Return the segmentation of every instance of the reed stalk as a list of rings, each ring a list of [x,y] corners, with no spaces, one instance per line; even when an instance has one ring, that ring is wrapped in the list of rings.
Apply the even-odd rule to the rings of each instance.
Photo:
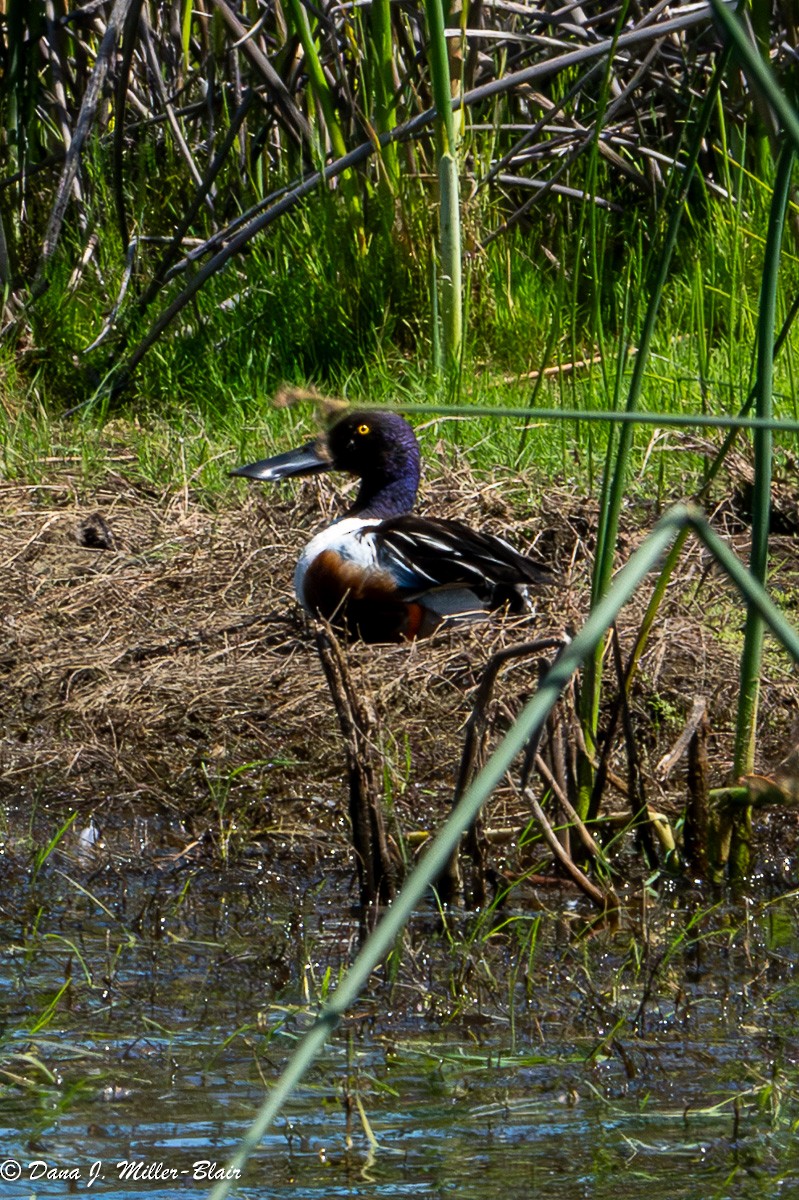
[[[460,361],[463,330],[462,287],[462,256],[457,141],[451,94],[449,61],[442,0],[426,0],[425,6],[428,30],[428,53],[431,84],[437,114],[434,125],[438,161],[439,209],[439,246],[440,268],[438,272],[442,326],[442,350],[446,369],[453,370]]]
[[[678,183],[662,248],[650,256],[650,263],[654,259],[648,304],[637,348],[627,397],[626,412],[632,415],[638,409],[658,314],[683,215],[685,203],[707,128],[716,105],[716,98],[727,68],[729,49],[720,57],[698,115],[683,175]],[[620,516],[625,493],[635,423],[629,421],[622,424],[616,447],[609,441],[600,512],[591,596],[592,605],[596,605],[606,593],[613,573]],[[583,820],[587,817],[591,801],[593,772],[591,761],[595,753],[602,682],[602,646],[598,644],[592,657],[586,661],[580,697],[580,716],[587,753],[581,756],[579,767],[579,794],[578,811]],[[619,361],[617,380],[622,377],[622,360]]]
[[[756,397],[756,415],[764,421],[771,420],[773,411],[773,371],[777,289],[782,242],[794,160],[794,146],[786,138],[779,157],[765,250],[759,310]],[[761,612],[750,602],[748,607],[740,669],[740,685],[733,767],[733,778],[754,772],[765,625]],[[761,586],[765,586],[767,576],[770,526],[773,435],[768,425],[753,430],[754,480],[752,503],[752,538],[749,564],[751,575]],[[751,806],[729,809],[731,828],[729,872],[734,879],[742,879],[749,867],[751,834]]]
[[[367,42],[367,50],[371,79],[371,92],[374,109],[374,127],[378,135],[387,133],[394,129],[397,123],[397,110],[395,98],[393,41],[392,36],[390,0],[373,0],[369,10],[369,30],[371,35]],[[397,142],[386,142],[380,149],[382,168],[381,181],[392,196],[396,196],[399,186],[399,163]]]
[[[780,88],[769,65],[765,61],[751,41],[744,25],[734,12],[732,6],[725,4],[724,0],[709,0],[718,21],[728,38],[728,45],[732,46],[747,72],[748,81],[756,86],[782,123],[785,135],[790,139],[795,149],[799,152],[799,114]]]
[[[794,148],[787,140],[783,145],[778,165],[765,249],[759,311],[756,398],[756,414],[762,421],[770,421],[773,414],[773,379],[776,300],[782,239],[794,160]],[[736,776],[752,772],[754,768],[757,715],[759,697],[764,627],[762,617],[756,608],[749,606],[741,661],[740,690],[733,771]],[[754,466],[755,474],[752,507],[752,539],[749,569],[760,584],[766,585],[770,522],[773,433],[767,424],[753,430]]]
[[[286,11],[294,32],[302,45],[305,65],[312,91],[327,130],[334,159],[343,159],[347,153],[346,141],[338,115],[333,94],[325,74],[314,35],[302,0],[286,0]],[[351,171],[343,171],[341,181],[357,245],[362,252],[365,247],[365,238],[363,224],[363,209],[357,181]],[[320,161],[324,162],[326,158],[324,147],[319,146]]]

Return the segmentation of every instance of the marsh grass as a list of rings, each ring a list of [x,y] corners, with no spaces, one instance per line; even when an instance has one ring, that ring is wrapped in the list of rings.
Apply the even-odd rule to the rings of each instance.
[[[627,173],[607,171],[599,145],[619,153],[629,63],[610,55],[596,73],[589,57],[576,60],[577,86],[559,70],[536,130],[502,129],[513,105],[499,100],[487,123],[488,144],[467,127],[462,161],[474,186],[462,205],[467,250],[466,341],[457,370],[440,379],[434,356],[431,149],[424,140],[384,148],[385,173],[342,176],[335,190],[310,186],[311,168],[353,140],[360,114],[340,70],[333,24],[312,28],[299,2],[292,9],[306,67],[294,95],[282,95],[256,147],[245,102],[223,104],[229,152],[214,178],[199,184],[213,142],[140,137],[117,106],[113,146],[104,132],[83,153],[80,186],[53,248],[36,241],[52,215],[45,190],[27,231],[14,205],[2,209],[12,257],[1,254],[7,345],[0,351],[5,600],[26,616],[24,637],[12,628],[2,662],[13,703],[6,716],[3,761],[9,798],[37,795],[36,832],[44,848],[32,858],[34,893],[67,848],[75,812],[118,810],[139,817],[153,805],[172,813],[171,855],[177,863],[246,863],[264,839],[311,875],[330,841],[344,857],[340,767],[327,696],[304,656],[304,633],[291,614],[285,582],[308,522],[329,519],[339,508],[327,483],[256,499],[228,490],[232,463],[305,440],[315,420],[311,407],[275,411],[268,402],[276,384],[309,379],[356,402],[449,404],[449,411],[418,422],[428,462],[423,503],[442,515],[462,515],[550,553],[565,572],[544,620],[578,629],[585,616],[597,527],[605,531],[593,595],[601,602],[611,573],[673,497],[699,492],[717,461],[721,436],[536,415],[541,409],[728,415],[745,409],[771,348],[761,287],[773,174],[763,140],[752,148],[736,117],[718,102],[683,218],[691,227],[648,293],[684,150],[676,126],[692,129],[698,155],[701,139],[679,100],[683,84],[704,92],[716,56],[644,74],[658,83],[658,104],[634,103],[638,137],[624,143]],[[641,906],[680,863],[649,871],[632,839],[659,816],[644,805],[629,813],[633,776],[636,787],[667,803],[666,819],[679,830],[685,797],[651,766],[677,737],[695,687],[710,693],[716,741],[709,747],[715,781],[727,774],[733,725],[728,680],[734,677],[743,642],[741,611],[697,547],[675,550],[650,599],[642,589],[614,645],[619,650],[618,700],[606,690],[585,693],[593,732],[612,704],[622,704],[626,739],[607,738],[615,789],[626,798],[626,812],[609,811],[603,796],[591,819],[608,818],[601,872],[616,869]],[[530,904],[538,871],[550,868],[522,790],[497,777],[491,815],[515,838],[511,851],[497,853],[494,897],[470,926],[443,910],[445,973],[430,957],[431,922],[387,957],[387,978],[421,1005],[443,976],[449,1020],[470,1019],[488,1005],[516,1044],[529,1013],[541,967],[538,918],[507,913]],[[393,725],[382,743],[384,798],[394,813],[396,834],[428,832],[451,797],[441,758],[456,763],[465,698],[476,686],[486,647],[469,638],[416,648],[350,653],[359,682]],[[602,981],[590,953],[572,954],[574,927],[563,933],[575,1018],[591,1006],[600,1013],[582,1058],[594,1069],[614,1056],[628,1070],[624,1039],[646,1035],[653,997],[679,993],[681,954],[697,952],[703,937],[746,940],[742,925],[693,936],[716,913],[688,914],[673,933],[643,913],[615,979]],[[314,951],[307,940],[275,948],[275,962],[290,963],[303,1005],[325,1005],[321,1039],[358,990],[343,970],[353,948],[350,932],[334,960],[294,969]],[[795,699],[784,656],[767,651],[761,761],[772,766],[790,746],[788,708]],[[241,241],[246,250],[192,289],[219,246],[234,236],[245,205],[282,204],[287,187],[304,178],[314,202],[289,205],[267,236]],[[745,552],[749,537],[738,519],[740,482],[763,484],[762,453],[756,470],[741,438],[711,496],[715,520]],[[6,168],[28,166],[29,155],[50,152],[59,166],[56,141],[39,142],[19,76],[1,93],[9,128],[18,131]],[[52,1024],[72,995],[99,990],[83,951],[32,1020],[36,1036]],[[110,557],[88,556],[75,540],[74,521],[102,504],[119,541]],[[146,901],[133,922],[136,942],[191,910],[191,886],[183,880],[170,905]],[[772,1084],[755,1070],[746,1101],[769,1108],[777,1124],[796,1107],[791,1071]],[[399,87],[392,100],[427,103],[427,80],[416,75],[418,22],[408,14]],[[658,143],[672,162],[650,175],[645,201],[618,212],[631,165]],[[773,366],[776,415],[796,416],[791,329]],[[798,291],[796,255],[787,240],[767,302],[789,316]],[[524,687],[504,695],[490,727],[495,745],[529,698]],[[796,574],[789,539],[770,541],[786,571],[780,589],[792,602]],[[374,128],[388,136],[399,116],[375,84]],[[67,881],[78,898],[113,923],[113,909],[91,886]],[[189,62],[205,45],[186,5],[182,56]],[[773,459],[789,485],[795,435],[780,434]],[[141,105],[152,57],[135,59],[129,103]],[[386,81],[391,47],[382,41],[379,58],[362,74]],[[126,392],[114,392],[109,371],[137,361]],[[39,907],[29,930],[28,949],[41,954]],[[547,207],[519,199],[544,181]],[[174,306],[167,334],[143,341]],[[190,193],[195,242],[181,223]],[[790,770],[784,782],[785,805],[796,803]],[[658,319],[639,337],[647,303]],[[492,648],[519,635],[503,625]],[[305,121],[316,118],[309,163]],[[469,406],[497,409],[497,417],[470,415]],[[22,20],[21,4],[8,4],[4,17]],[[24,271],[44,285],[28,294]],[[404,839],[405,864],[413,862],[412,839]],[[371,986],[370,968],[360,963],[361,984]],[[95,613],[111,614],[101,637]],[[603,31],[612,42],[626,19]],[[592,925],[590,913],[577,917],[581,932]],[[36,77],[43,104],[49,79]]]
[[[255,244],[237,268],[235,284],[225,276],[210,279],[179,327],[143,360],[129,407],[115,415],[138,422],[137,453],[155,477],[174,476],[181,456],[160,457],[158,439],[184,436],[190,455],[207,436],[212,455],[226,444],[260,455],[300,431],[300,419],[272,411],[268,400],[279,383],[316,380],[326,391],[401,407],[423,399],[451,400],[452,388],[430,377],[428,274],[422,258],[416,266],[388,232],[376,232],[365,257],[346,249],[346,218],[331,201],[285,220],[280,237]],[[637,347],[624,351],[644,272],[645,250],[633,211],[619,229],[600,214],[601,235],[577,255],[569,216],[555,226],[551,250],[561,269],[544,265],[528,234],[517,229],[472,257],[467,275],[470,327],[454,397],[464,403],[605,410],[628,391]],[[639,407],[652,411],[728,413],[742,408],[753,384],[759,281],[770,193],[767,181],[755,181],[732,162],[737,188],[727,199],[709,193],[685,217],[694,226],[679,246],[676,269],[664,284],[657,325],[640,383]],[[71,291],[67,268],[57,273],[34,311],[31,342],[18,354],[0,350],[4,471],[11,475],[23,460],[32,468],[36,443],[69,438],[90,448],[98,426],[111,416],[107,398],[78,411],[86,420],[59,422],[58,410],[84,404],[104,377],[81,354],[95,337],[104,300],[87,273]],[[502,462],[519,469],[535,459],[550,474],[579,479],[594,491],[602,478],[609,432],[600,426],[567,423],[466,422],[461,418],[435,427],[462,445],[473,444],[474,463],[481,469]],[[642,467],[658,467],[641,476],[641,488],[675,492],[674,477],[701,468],[703,459],[672,434],[646,432],[633,438],[628,479],[633,490]],[[791,337],[777,361],[774,385],[777,410],[794,415]],[[785,312],[799,290],[795,255],[787,242],[782,257],[777,311]],[[221,486],[225,471],[201,473],[204,488]],[[114,253],[108,245],[106,270],[114,276]]]

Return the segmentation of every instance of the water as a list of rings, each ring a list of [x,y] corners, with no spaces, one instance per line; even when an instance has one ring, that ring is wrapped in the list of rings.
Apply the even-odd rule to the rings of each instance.
[[[799,1196],[799,1049],[798,934],[795,896],[720,903],[665,891],[643,918],[636,905],[616,931],[586,932],[585,913],[555,894],[504,913],[501,928],[454,919],[444,939],[433,911],[419,913],[399,960],[375,979],[249,1162],[235,1196],[293,1200],[339,1197],[569,1197],[709,1200],[716,1197]],[[333,853],[312,878],[254,857],[224,872],[173,859],[95,863],[54,855],[36,880],[9,860],[1,906],[0,1195],[11,1199],[76,1195],[181,1197],[208,1192],[305,1029],[357,946],[357,921],[340,899],[352,893],[350,876]]]

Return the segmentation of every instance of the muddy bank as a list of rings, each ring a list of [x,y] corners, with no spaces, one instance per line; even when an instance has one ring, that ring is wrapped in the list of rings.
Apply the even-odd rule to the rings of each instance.
[[[39,828],[49,828],[72,809],[108,828],[131,831],[142,817],[157,818],[159,849],[222,858],[250,844],[302,847],[301,856],[347,847],[345,767],[338,729],[310,630],[293,601],[291,582],[295,558],[308,533],[337,512],[338,481],[318,480],[296,490],[232,487],[222,498],[187,492],[162,496],[115,473],[91,491],[57,467],[45,485],[1,484],[0,668],[4,700],[0,728],[0,797],[6,809],[6,849],[24,852]],[[403,830],[434,826],[449,805],[470,703],[484,664],[495,648],[531,634],[530,622],[497,619],[486,626],[446,633],[414,646],[349,648],[350,666],[377,711],[386,766],[386,795]],[[694,545],[683,559],[642,664],[634,701],[636,736],[650,802],[675,816],[684,802],[684,764],[659,779],[655,767],[674,744],[697,696],[706,699],[713,732],[709,746],[714,782],[723,783],[730,764],[742,612],[728,585]],[[499,480],[478,481],[460,464],[427,484],[422,508],[480,525],[553,562],[561,582],[541,595],[534,632],[558,634],[578,627],[587,607],[594,506],[565,489],[530,481],[531,505]],[[762,710],[761,768],[767,771],[787,752],[798,692],[788,663],[775,651],[768,659]],[[496,730],[503,730],[535,684],[528,669],[511,675],[491,712]],[[799,573],[791,538],[774,543],[775,591],[792,607]],[[492,824],[527,822],[514,792],[500,789],[490,815]],[[651,514],[629,511],[621,549],[625,555],[640,541]],[[649,595],[641,594],[622,620],[622,644],[631,645]],[[730,514],[716,516],[740,553],[746,553],[747,530]],[[621,745],[615,763],[621,778],[627,772]]]

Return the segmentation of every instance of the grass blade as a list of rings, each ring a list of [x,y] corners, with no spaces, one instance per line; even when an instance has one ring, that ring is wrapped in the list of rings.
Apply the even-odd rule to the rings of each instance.
[[[712,8],[728,39],[728,44],[733,46],[751,81],[755,83],[779,118],[796,151],[799,152],[799,115],[779,87],[771,70],[749,38],[746,29],[731,7],[720,0],[710,0]]]
[[[794,145],[786,138],[779,159],[765,249],[758,324],[758,357],[756,391],[756,415],[764,421],[772,418],[773,396],[774,338],[777,288],[781,250],[794,158]],[[733,777],[752,773],[754,769],[764,633],[763,616],[751,602],[748,607],[740,669],[740,683],[733,770]],[[755,476],[752,503],[752,538],[750,560],[751,576],[765,587],[768,564],[770,521],[773,436],[770,427],[760,427],[753,432]],[[751,810],[747,805],[728,819],[732,822],[730,869],[733,878],[743,878],[750,864]]]
[[[638,408],[657,318],[683,215],[685,202],[710,120],[715,108],[717,95],[726,71],[730,51],[725,51],[720,57],[697,119],[684,172],[678,184],[663,245],[658,251],[652,276],[649,299],[630,381],[626,410],[631,415]],[[625,492],[634,425],[629,422],[621,426],[610,487],[607,483],[610,464],[609,458],[603,491],[592,585],[592,603],[596,604],[607,590],[613,572],[619,523]],[[594,656],[586,662],[580,705],[583,733],[589,753],[581,762],[579,814],[585,819],[590,804],[592,772],[589,761],[596,744],[602,675],[602,649],[598,646]]]
[[[442,320],[443,356],[447,369],[453,368],[460,360],[462,337],[462,258],[457,143],[450,85],[449,61],[442,0],[426,0],[425,6],[428,25],[429,63],[433,95],[437,112],[435,130],[438,159],[440,248],[440,307]]]

